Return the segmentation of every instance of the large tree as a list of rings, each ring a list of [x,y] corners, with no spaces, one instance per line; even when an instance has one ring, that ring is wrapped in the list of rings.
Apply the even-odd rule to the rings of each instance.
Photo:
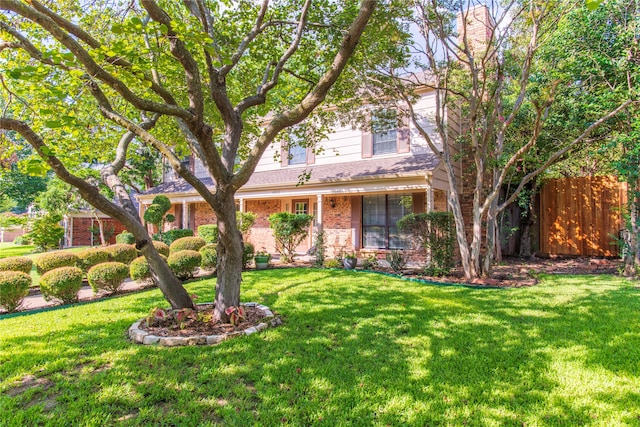
[[[361,37],[368,22],[375,18],[378,32],[390,27],[382,14],[374,15],[377,0],[349,1],[308,0],[219,2],[211,0],[159,1],[60,1],[45,5],[38,1],[3,0],[0,4],[0,30],[3,34],[1,63],[8,69],[3,87],[5,108],[0,128],[20,134],[62,180],[77,188],[85,201],[123,223],[135,236],[138,248],[145,254],[163,293],[174,308],[193,307],[191,299],[153,247],[119,175],[127,160],[131,141],[135,138],[161,153],[175,171],[189,183],[216,212],[219,233],[216,317],[226,322],[225,308],[239,304],[242,263],[242,240],[236,224],[234,195],[249,179],[265,150],[283,130],[308,118],[327,97],[334,104],[354,93],[348,79],[338,80],[360,43],[382,51],[386,41],[374,43],[376,34]],[[72,171],[93,160],[102,165],[101,180],[114,192],[120,204],[113,203],[96,188]],[[181,161],[185,153],[199,157],[216,183],[214,189],[207,188]],[[113,143],[118,131],[122,138]]]
[[[415,11],[413,22],[422,40],[412,46],[416,59],[409,70],[398,65],[374,78],[378,86],[401,94],[404,102],[399,106],[440,159],[449,180],[449,203],[455,219],[457,240],[466,279],[490,275],[498,234],[498,216],[546,169],[589,140],[600,126],[630,106],[635,99],[629,92],[615,103],[592,108],[574,120],[564,115],[570,126],[565,126],[561,134],[551,134],[551,130],[563,116],[561,109],[569,104],[556,102],[558,98],[571,97],[583,90],[590,90],[566,73],[557,72],[563,64],[557,63],[547,70],[538,60],[541,49],[560,34],[558,30],[567,13],[585,5],[582,1],[567,2],[512,0],[507,2],[466,0],[450,1],[428,0],[409,0]],[[418,87],[434,89],[436,110],[431,118],[412,107],[412,94]],[[522,166],[527,158],[535,161],[525,174]],[[506,198],[500,196],[509,182],[513,184]]]

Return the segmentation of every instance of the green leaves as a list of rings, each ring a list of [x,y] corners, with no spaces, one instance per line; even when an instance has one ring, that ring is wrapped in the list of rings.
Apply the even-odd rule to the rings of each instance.
[[[591,11],[595,10],[596,9],[603,3],[603,0],[585,0],[586,7]]]

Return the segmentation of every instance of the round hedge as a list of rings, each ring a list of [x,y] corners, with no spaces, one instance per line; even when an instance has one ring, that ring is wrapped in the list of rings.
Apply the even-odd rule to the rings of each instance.
[[[40,289],[42,294],[46,301],[54,300],[59,300],[66,304],[77,302],[78,298],[78,292],[82,286],[83,271],[78,268],[65,266],[57,268],[46,273],[40,277]]]
[[[61,251],[57,252],[46,253],[39,256],[34,262],[38,274],[42,274],[61,267],[74,267],[78,262],[78,258],[75,254],[68,251]]]
[[[210,244],[202,247],[199,251],[202,257],[201,261],[200,266],[203,270],[212,270],[216,269],[217,265],[217,252],[216,245]]]
[[[33,264],[33,260],[29,258],[25,257],[15,256],[17,257],[11,257],[0,259],[0,271],[19,271],[24,273],[29,274],[32,268]]]
[[[92,267],[101,263],[109,261],[109,253],[105,249],[101,248],[90,248],[76,253],[78,260],[76,266],[82,270],[86,273]]]
[[[186,279],[192,277],[195,269],[200,265],[202,258],[201,254],[199,252],[192,250],[181,250],[183,251],[172,252],[167,260],[169,266],[176,276],[181,279]]]
[[[105,247],[105,249],[109,254],[109,260],[113,262],[117,262],[122,263],[127,265],[131,263],[134,259],[138,257],[137,251],[134,245],[124,244],[116,244]]]
[[[116,239],[115,239],[117,244],[135,244],[135,238],[133,234],[125,230],[120,233],[120,234],[116,235]]]
[[[15,312],[29,292],[28,290],[32,283],[32,279],[30,275],[22,271],[0,271],[0,305],[10,312]]]
[[[170,253],[170,248],[166,243],[159,241],[153,241],[153,244],[157,252],[158,252],[166,257],[168,257]]]
[[[96,293],[101,290],[107,291],[110,293],[114,293],[119,289],[126,278],[129,277],[129,268],[126,264],[118,262],[107,262],[96,265],[87,272],[87,279],[94,292]]]
[[[177,252],[187,250],[197,251],[201,248],[206,245],[205,240],[199,237],[183,237],[174,241],[170,246],[170,253]]]

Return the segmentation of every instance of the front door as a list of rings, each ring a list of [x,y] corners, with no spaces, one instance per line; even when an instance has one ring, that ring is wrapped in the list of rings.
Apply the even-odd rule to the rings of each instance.
[[[309,199],[293,199],[292,202],[292,213],[297,214],[309,214]],[[311,232],[312,226],[310,226],[309,234],[307,238],[302,241],[298,247],[296,247],[296,253],[305,253],[309,250],[310,246]]]

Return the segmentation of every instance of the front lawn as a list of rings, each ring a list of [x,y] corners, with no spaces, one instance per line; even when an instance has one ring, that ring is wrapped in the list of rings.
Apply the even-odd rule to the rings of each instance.
[[[640,425],[640,290],[635,283],[611,276],[546,276],[537,287],[512,289],[479,289],[426,285],[363,272],[293,269],[244,273],[243,300],[265,303],[284,317],[284,326],[210,347],[163,348],[134,345],[125,339],[127,328],[156,305],[165,305],[157,289],[70,308],[0,320],[0,425],[238,425],[243,426],[300,425],[346,426],[357,425],[452,425],[497,426]],[[212,279],[188,284],[188,289],[203,301],[211,300],[215,283]]]
[[[35,246],[33,245],[16,245],[12,243],[8,243],[0,243],[0,259],[15,256],[23,256],[28,255],[33,253]]]

